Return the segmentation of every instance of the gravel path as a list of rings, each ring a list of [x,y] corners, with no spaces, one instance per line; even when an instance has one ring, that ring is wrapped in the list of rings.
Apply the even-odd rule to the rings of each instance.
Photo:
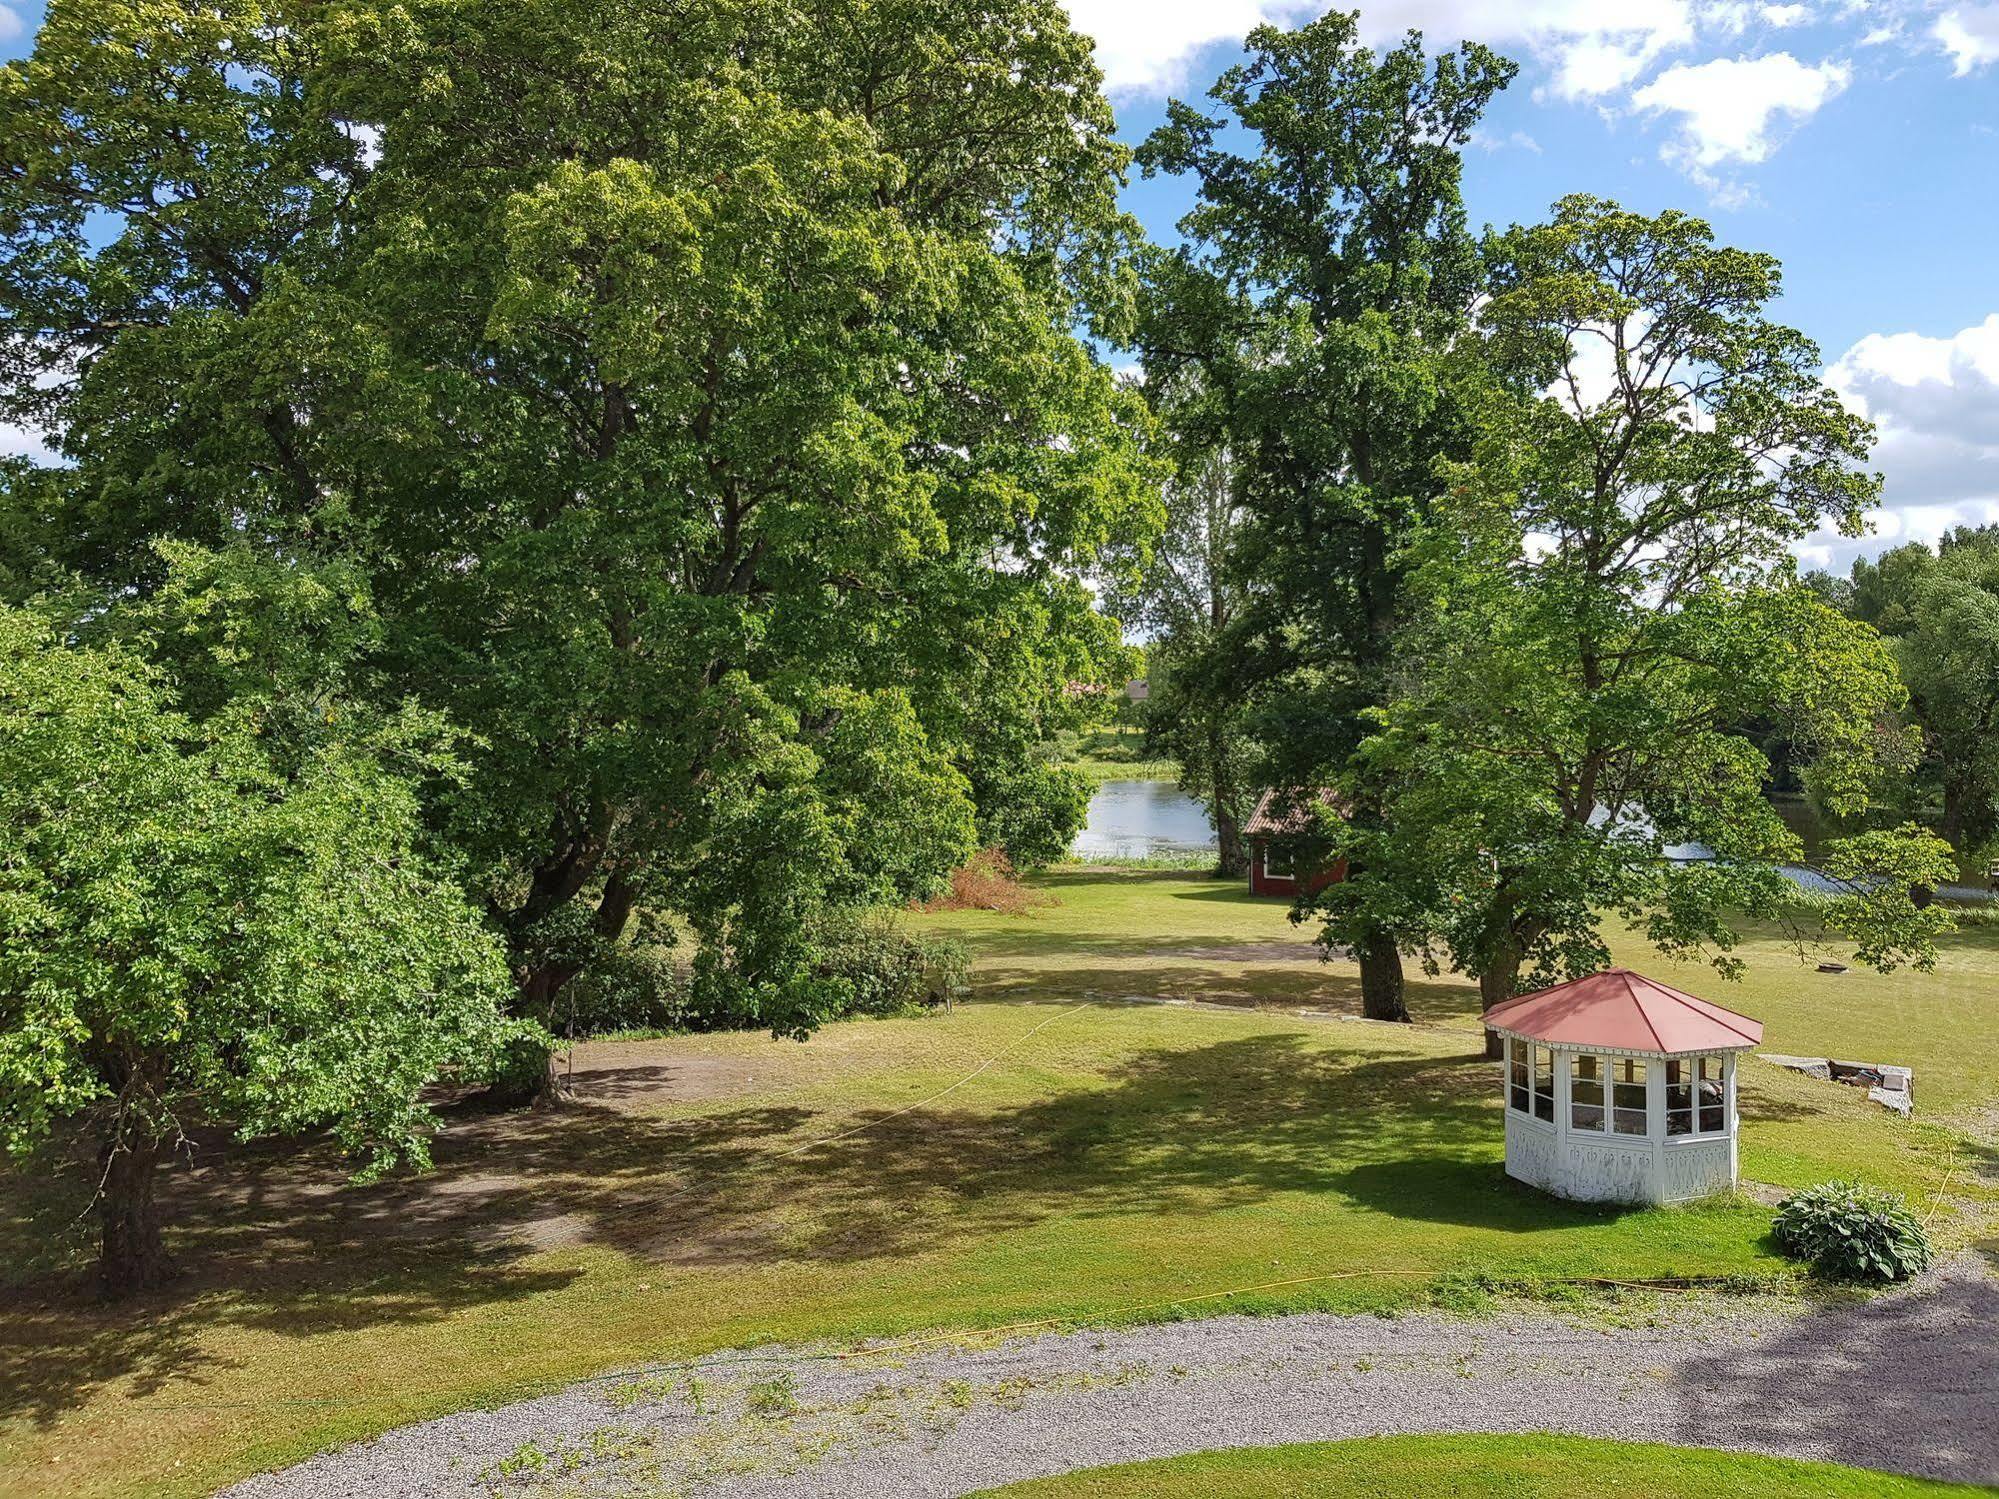
[[[1239,1317],[1021,1338],[980,1349],[941,1346],[841,1360],[811,1349],[720,1355],[695,1367],[598,1379],[544,1399],[427,1422],[235,1487],[232,1499],[465,1499],[489,1495],[683,1495],[707,1499],[917,1499],[1090,1466],[1217,1448],[1404,1432],[1547,1431],[1745,1449],[1974,1482],[1999,1482],[1999,1287],[1970,1256],[1911,1291],[1802,1313],[1778,1302],[1656,1298],[1631,1326],[1586,1325],[1528,1309],[1463,1320],[1440,1315]]]

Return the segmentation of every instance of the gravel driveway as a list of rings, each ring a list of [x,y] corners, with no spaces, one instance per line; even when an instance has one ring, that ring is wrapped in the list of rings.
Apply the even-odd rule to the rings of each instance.
[[[1239,1317],[1021,1338],[977,1350],[940,1345],[845,1359],[811,1348],[716,1356],[693,1366],[600,1378],[540,1400],[423,1423],[233,1488],[235,1499],[386,1499],[390,1496],[675,1495],[784,1499],[953,1496],[978,1487],[1083,1467],[1225,1447],[1406,1432],[1549,1431],[1755,1450],[1958,1480],[1999,1483],[1999,1286],[1968,1256],[1912,1291],[1802,1313],[1779,1302],[1656,1298],[1630,1326],[1588,1325],[1527,1309],[1472,1319],[1439,1315]]]

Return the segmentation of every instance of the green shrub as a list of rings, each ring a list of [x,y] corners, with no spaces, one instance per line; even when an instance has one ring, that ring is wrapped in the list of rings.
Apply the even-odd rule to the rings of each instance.
[[[969,961],[963,945],[951,939],[912,935],[886,912],[834,917],[824,922],[817,936],[816,975],[845,986],[849,992],[834,1012],[840,1016],[905,1014],[942,1006],[964,995],[969,985]]]
[[[772,1023],[753,987],[739,984],[697,986],[687,950],[669,941],[644,939],[616,946],[600,956],[563,990],[550,1025],[557,1037],[587,1037],[630,1032],[712,1031],[761,1027]],[[969,988],[969,961],[964,947],[955,940],[910,934],[888,913],[842,913],[822,920],[814,932],[812,977],[831,986],[837,997],[821,1018],[910,1014],[958,1000]]]
[[[1775,1240],[1788,1255],[1808,1262],[1820,1273],[1836,1279],[1894,1282],[1912,1277],[1929,1266],[1933,1253],[1924,1227],[1908,1209],[1901,1195],[1836,1179],[1793,1194],[1781,1204],[1773,1226]]]
[[[683,953],[671,943],[645,940],[617,945],[600,956],[562,990],[550,1028],[559,1036],[571,1034],[582,1037],[623,1032],[714,1028],[700,1025],[694,1010],[690,971]]]

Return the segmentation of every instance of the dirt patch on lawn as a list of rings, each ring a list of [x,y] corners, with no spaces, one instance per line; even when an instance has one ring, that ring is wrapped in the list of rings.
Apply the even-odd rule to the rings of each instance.
[[[576,1102],[624,1113],[651,1112],[664,1106],[713,1101],[745,1095],[778,1081],[783,1070],[775,1060],[688,1052],[686,1041],[664,1039],[649,1041],[578,1041],[573,1049],[557,1052],[557,1071],[570,1081]]]
[[[1318,962],[1326,956],[1326,950],[1314,942],[1296,942],[1277,940],[1229,945],[1162,949],[1155,955],[1158,959],[1240,963],[1276,962]]]

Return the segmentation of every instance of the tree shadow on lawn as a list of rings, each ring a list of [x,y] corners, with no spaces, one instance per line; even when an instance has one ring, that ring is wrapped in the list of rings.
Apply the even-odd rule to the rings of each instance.
[[[715,1269],[775,1263],[860,1264],[964,1246],[1056,1218],[1204,1217],[1294,1193],[1306,1222],[1349,1204],[1387,1215],[1514,1232],[1592,1221],[1592,1210],[1492,1188],[1502,1124],[1491,1065],[1481,1057],[1386,1050],[1375,1031],[1366,1049],[1290,1032],[1143,1051],[1104,1068],[1096,1084],[985,1111],[959,1106],[825,1112],[752,1103],[669,1117],[632,1109],[639,1085],[600,1065],[587,1083],[599,1101],[541,1114],[454,1113],[437,1139],[430,1174],[367,1186],[351,1185],[331,1147],[216,1146],[163,1182],[173,1248],[191,1273],[168,1292],[122,1309],[90,1306],[76,1287],[44,1285],[0,1315],[0,1412],[48,1420],[108,1382],[130,1381],[138,1394],[205,1375],[199,1335],[221,1325],[295,1336],[438,1319],[470,1307],[554,1294],[580,1273],[527,1259],[538,1249],[602,1246],[657,1265]],[[1134,1258],[1150,1253],[1144,1228],[1122,1230]]]
[[[1219,955],[1243,949],[1247,944],[1266,950],[1275,961],[1318,962],[1320,950],[1309,938],[1224,928],[1201,932],[1177,931],[1169,933],[1135,931],[1119,934],[1019,927],[951,933],[980,959],[1052,957],[1059,958],[1140,959],[1166,956],[1195,958],[1210,950]]]
[[[1069,1004],[1087,996],[1108,999],[1172,999],[1281,1013],[1308,1007],[1359,1017],[1362,1008],[1358,972],[1343,964],[1323,964],[1307,959],[1234,965],[1230,959],[1218,959],[1214,965],[1158,962],[1123,965],[998,966],[981,963],[973,972],[977,995],[1019,1003],[1055,1000]],[[1478,1014],[1478,996],[1470,985],[1441,980],[1411,979],[1406,985],[1406,1001],[1414,1020],[1434,1024]]]

